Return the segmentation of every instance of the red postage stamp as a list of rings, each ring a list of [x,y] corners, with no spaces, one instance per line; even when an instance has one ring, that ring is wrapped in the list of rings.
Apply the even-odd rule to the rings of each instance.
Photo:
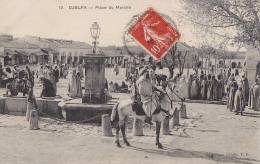
[[[146,51],[154,57],[154,59],[159,60],[164,57],[170,48],[178,41],[180,37],[180,33],[161,16],[152,8],[149,8],[131,27],[128,32]]]

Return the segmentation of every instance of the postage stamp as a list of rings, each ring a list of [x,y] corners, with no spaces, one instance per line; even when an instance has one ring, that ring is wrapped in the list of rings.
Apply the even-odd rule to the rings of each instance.
[[[178,41],[181,35],[177,30],[177,29],[170,24],[158,13],[152,8],[149,8],[149,9],[145,11],[143,15],[141,15],[137,21],[130,27],[128,32],[134,39],[138,43],[156,60],[159,60],[165,56],[170,48]]]

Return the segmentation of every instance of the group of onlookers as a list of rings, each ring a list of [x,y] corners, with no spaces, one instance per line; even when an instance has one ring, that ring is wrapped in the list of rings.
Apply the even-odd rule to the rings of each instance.
[[[76,67],[71,68],[71,74],[69,75],[69,66],[65,64],[66,65],[54,66],[45,65],[47,66],[41,66],[39,71],[37,72],[40,77],[40,79],[43,83],[43,88],[41,96],[46,97],[52,97],[56,96],[57,90],[56,84],[59,80],[61,78],[67,79],[68,74],[69,76],[68,88],[68,95],[73,98],[78,97],[82,97],[82,93],[81,80],[83,77],[83,68],[82,64],[80,64]]]
[[[174,89],[178,95],[180,97],[188,99],[197,100],[221,101],[225,98],[227,98],[227,108],[238,113],[242,113],[246,105],[247,105],[254,110],[259,110],[260,85],[260,77],[256,76],[254,84],[249,87],[249,82],[245,75],[241,70],[235,69],[235,73],[231,73],[231,69],[222,71],[218,74],[207,74],[202,71],[198,73],[191,74],[187,79],[184,75],[177,75],[170,79],[164,74],[155,74],[156,67],[150,66],[151,74],[151,78],[154,84],[158,86],[162,86],[162,90],[166,88],[168,81],[172,81],[174,85]],[[37,72],[28,66],[23,67],[19,66],[7,67],[3,68],[0,63],[0,86],[5,85],[12,95],[17,95],[19,92],[16,87],[9,85],[13,80],[17,80],[18,85],[22,83],[29,88],[33,88],[35,79],[37,78],[43,83],[43,88],[41,94],[42,97],[55,97],[57,92],[57,87],[56,85],[60,78],[67,78],[69,74],[68,95],[73,98],[82,97],[82,92],[81,81],[83,77],[83,65],[79,65],[76,67],[69,69],[69,65],[41,65]],[[129,84],[124,81],[123,80],[120,86],[117,82],[105,82],[105,88],[110,92],[128,93],[131,86],[130,85],[134,83],[138,77],[139,68],[129,67],[126,71],[126,80]],[[118,74],[120,69],[116,66],[113,71]]]
[[[240,113],[242,114],[247,104],[251,109],[255,110],[259,110],[259,102],[260,90],[259,86],[260,82],[260,77],[257,76],[254,84],[250,88],[248,80],[243,72],[236,69],[235,73],[231,73],[231,69],[229,69],[226,74],[226,71],[217,75],[200,73],[200,75],[196,74],[190,75],[188,80],[185,79],[185,76],[180,76],[178,75],[173,78],[175,85],[175,89],[179,96],[190,99],[200,100],[219,101],[223,101],[223,98],[227,98],[227,108],[231,111],[235,112],[236,114]]]
[[[54,72],[53,71],[56,80],[58,83],[59,78],[66,78],[68,75],[69,68],[67,64],[63,65],[56,66],[58,65],[53,66],[49,65],[41,65],[39,70],[37,70],[36,74],[37,78],[41,77],[45,77],[45,79],[48,75],[47,71],[48,72],[53,70]]]
[[[34,71],[30,71],[32,70],[27,65],[24,69],[24,67],[20,67],[15,65],[13,67],[9,66],[4,68],[3,67],[0,63],[0,86],[2,87],[6,87],[6,84],[16,78],[23,79],[29,79],[33,84],[34,80]]]
[[[129,92],[129,88],[127,87],[129,87],[123,80],[120,86],[117,82],[112,83],[114,82],[111,81],[108,85],[108,90],[109,92],[122,93],[127,93]]]
[[[82,76],[80,72],[82,72],[78,69],[74,68],[73,70],[72,68],[72,74],[69,79],[68,91],[68,95],[73,98],[81,98],[82,96],[82,91],[81,82]]]
[[[33,88],[34,84],[34,71],[30,71],[32,70],[28,67],[30,66],[21,67],[17,66],[16,65],[12,67],[10,66],[3,68],[1,64],[0,65],[0,84],[1,88],[7,88],[7,94],[10,95],[14,96],[18,95],[18,92],[22,92],[23,94],[24,95],[28,93],[28,88]]]
[[[236,78],[233,73],[229,78],[227,87],[228,89],[228,95],[227,108],[231,111],[237,112],[236,113],[236,114],[240,113],[242,114],[246,106],[254,110],[259,110],[259,106],[260,88],[259,86],[260,82],[260,77],[258,76],[256,76],[254,83],[249,88],[249,82],[247,78],[243,75],[242,74],[241,78]]]
[[[186,79],[185,75],[181,75],[177,74],[173,79],[170,79],[170,81],[173,81],[175,85],[175,89],[181,97],[188,99],[195,100],[202,100],[217,101],[221,101],[226,94],[225,91],[226,80],[228,76],[225,72],[217,74],[207,74],[202,71],[201,70],[200,74],[196,73],[192,74],[187,78]]]
[[[207,75],[202,72],[200,75],[195,74],[191,75],[190,76],[188,80],[188,98],[191,99],[197,99],[215,101],[221,101],[224,95],[224,77],[220,74],[216,76],[211,74],[209,74]]]
[[[66,79],[69,76],[68,95],[72,97],[82,97],[81,84],[81,80],[84,75],[83,70],[83,66],[84,65],[80,64],[76,67],[71,68],[72,72],[69,77],[70,70],[68,64],[60,65],[42,65],[38,67],[31,66],[31,68],[28,66],[22,67],[24,66],[8,66],[4,68],[0,63],[0,86],[3,88],[7,88],[7,92],[14,96],[18,95],[19,90],[19,86],[26,88],[27,92],[24,92],[24,95],[28,93],[29,88],[33,88],[35,79],[39,79],[42,84],[42,88],[41,97],[55,97],[57,92],[57,88],[56,83],[62,78]]]

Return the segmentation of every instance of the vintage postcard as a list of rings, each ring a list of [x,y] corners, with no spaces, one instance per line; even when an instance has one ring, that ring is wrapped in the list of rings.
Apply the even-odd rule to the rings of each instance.
[[[260,163],[260,0],[101,0],[0,0],[0,155],[0,164],[129,164],[135,163],[146,164],[196,163],[200,164],[235,163],[243,164]]]

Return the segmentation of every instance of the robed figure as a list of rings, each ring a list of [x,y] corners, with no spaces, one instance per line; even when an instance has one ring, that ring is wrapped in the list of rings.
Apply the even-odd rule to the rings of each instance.
[[[211,75],[208,76],[207,91],[207,99],[212,101],[213,99],[213,84]]]
[[[56,83],[59,82],[59,70],[57,66],[55,66],[55,70],[54,68],[53,73],[55,80]]]
[[[117,76],[119,73],[119,68],[117,64],[115,64],[114,71]]]
[[[244,111],[245,106],[244,95],[242,90],[242,86],[240,86],[236,92],[235,94],[234,101],[234,107],[236,114],[241,113],[242,116],[242,112]]]
[[[254,86],[253,85],[252,94],[251,100],[252,98],[251,103],[251,108],[254,110],[258,111],[259,109],[259,100],[260,92],[259,94],[260,90],[259,84],[257,79],[256,78],[256,82]]]
[[[55,97],[56,95],[54,88],[51,81],[48,79],[41,77],[40,80],[42,83],[42,87],[43,85],[42,91],[40,97]]]
[[[253,95],[253,91],[254,85],[252,85],[249,90],[249,96],[248,105],[251,109],[253,104],[253,98],[254,100]]]
[[[69,69],[67,64],[64,65],[66,66],[64,66],[62,71],[63,77],[64,78],[66,79],[68,75],[68,71]]]
[[[77,72],[76,75],[76,80],[77,92],[76,97],[82,98],[80,97],[82,97],[82,93],[81,80],[82,76],[80,72]]]
[[[71,76],[69,80],[68,93],[69,96],[72,97],[82,97],[81,83],[80,80],[80,74],[77,75],[76,70],[74,69]]]
[[[54,90],[56,96],[57,87],[56,86],[56,79],[54,75],[54,71],[53,71],[52,67],[50,67],[47,72],[47,79],[52,83]]]
[[[218,82],[215,77],[216,76],[212,76],[212,90],[213,94],[212,92],[213,96],[213,100],[216,101],[218,96],[217,97],[218,91]]]
[[[229,83],[228,90],[229,91],[228,94],[227,108],[231,111],[233,111],[234,107],[234,100],[236,91],[238,87],[236,82],[234,78],[233,78],[231,82]]]
[[[200,88],[199,84],[198,79],[194,79],[192,82],[191,87],[191,99],[198,99],[199,97],[199,88]]]
[[[221,101],[223,97],[224,93],[224,78],[223,80],[219,74],[217,84],[217,97],[216,97],[218,101]]]
[[[184,98],[188,98],[188,85],[185,79],[185,77],[183,77],[180,79],[179,88],[179,93],[180,97]]]
[[[81,63],[79,66],[78,64],[78,69],[80,76],[81,80],[84,76],[83,69],[83,65]]]
[[[203,76],[202,78],[201,85],[201,98],[202,100],[206,100],[207,98],[208,83],[206,77]]]
[[[191,87],[193,79],[192,75],[190,75],[188,79],[188,98],[191,99]]]
[[[242,88],[242,92],[244,96],[244,97],[245,101],[244,99],[245,103],[246,104],[247,104],[249,99],[249,83],[247,78],[243,75],[242,78],[241,84]]]

